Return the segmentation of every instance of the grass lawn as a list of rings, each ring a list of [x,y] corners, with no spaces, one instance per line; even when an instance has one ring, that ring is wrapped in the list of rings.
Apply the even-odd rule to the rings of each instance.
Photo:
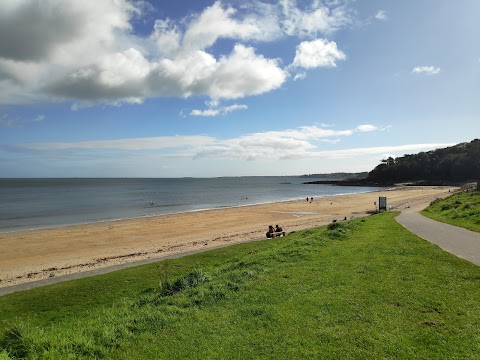
[[[423,215],[439,221],[466,228],[473,231],[480,232],[480,191],[472,191],[474,192],[461,193],[457,193],[445,199],[438,199],[431,203],[422,213]]]
[[[480,345],[480,268],[456,257],[413,235],[395,222],[393,213],[384,213],[361,219],[295,233],[278,239],[238,245],[194,255],[0,297],[0,359],[23,358],[194,359],[301,359],[310,358],[343,359],[401,358],[410,359],[478,359]]]

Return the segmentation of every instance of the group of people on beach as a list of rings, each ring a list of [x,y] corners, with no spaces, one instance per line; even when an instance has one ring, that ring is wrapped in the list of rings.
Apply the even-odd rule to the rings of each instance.
[[[306,201],[312,203],[313,201],[313,197],[310,197],[310,200],[309,197],[306,197]]]
[[[281,236],[285,236],[285,233],[282,228],[278,225],[277,224],[275,228],[271,225],[270,225],[266,235],[267,238],[273,238]]]

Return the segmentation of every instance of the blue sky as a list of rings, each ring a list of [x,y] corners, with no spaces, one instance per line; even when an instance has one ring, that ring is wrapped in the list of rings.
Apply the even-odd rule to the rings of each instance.
[[[4,0],[0,4],[0,33],[9,35],[0,37],[0,177],[199,177],[261,175],[292,175],[314,173],[370,171],[385,157],[416,153],[479,138],[480,121],[480,2],[475,0],[451,1],[434,0],[296,1],[222,1]]]

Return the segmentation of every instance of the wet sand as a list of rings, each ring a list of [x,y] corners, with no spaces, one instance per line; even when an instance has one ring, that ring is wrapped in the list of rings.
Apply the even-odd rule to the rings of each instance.
[[[328,224],[334,219],[341,220],[366,216],[375,211],[374,201],[378,203],[378,196],[386,196],[388,205],[393,210],[416,206],[427,206],[433,199],[449,196],[449,187],[400,187],[394,189],[361,194],[334,196],[314,199],[311,203],[303,200],[167,215],[80,225],[40,230],[0,233],[0,287],[4,287],[58,276],[86,271],[142,260],[156,258],[160,259],[165,256],[264,238],[269,225],[281,225],[286,232],[296,231]]]

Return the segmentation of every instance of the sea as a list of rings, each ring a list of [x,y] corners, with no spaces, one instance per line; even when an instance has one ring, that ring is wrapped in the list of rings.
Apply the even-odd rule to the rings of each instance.
[[[57,227],[62,226],[185,212],[277,202],[312,197],[316,199],[327,196],[368,192],[378,190],[378,188],[304,184],[305,181],[327,180],[320,178],[293,176],[254,176],[248,177],[192,178],[96,178],[20,179],[0,179],[0,232],[4,232]]]

